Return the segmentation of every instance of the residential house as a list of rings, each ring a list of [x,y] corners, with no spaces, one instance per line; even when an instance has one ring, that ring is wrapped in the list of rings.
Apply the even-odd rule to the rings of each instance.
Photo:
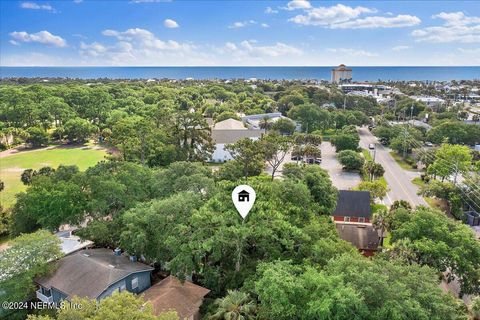
[[[265,130],[261,125],[265,120],[266,118],[269,123],[274,123],[279,120],[282,119],[290,119],[284,116],[279,112],[275,112],[273,113],[257,114],[244,116],[243,115],[242,120],[249,128],[254,129],[261,129],[265,131]],[[300,124],[296,124],[296,131],[300,131],[301,130],[301,126]]]
[[[364,256],[373,256],[378,249],[380,241],[380,236],[377,230],[372,226],[371,221],[370,193],[367,191],[362,191],[340,190],[338,195],[336,208],[332,214],[332,218],[335,223],[336,228],[340,238],[354,245]]]
[[[64,255],[68,255],[91,246],[93,245],[93,242],[89,240],[83,240],[79,237],[73,234],[74,229],[67,229],[67,230],[56,232],[55,235],[60,239],[61,243],[61,249]]]
[[[234,143],[244,138],[249,138],[253,140],[259,140],[262,134],[262,129],[257,129],[247,128],[242,121],[235,120],[230,118],[219,122],[213,125],[211,131],[211,136],[215,145],[215,149],[212,155],[211,162],[225,162],[234,158],[225,148],[226,145]]]
[[[336,207],[333,213],[331,214],[334,221],[336,222],[359,223],[371,223],[371,217],[370,193],[367,191],[340,190],[338,195]]]
[[[103,249],[94,249],[82,250],[66,256],[53,263],[57,264],[56,269],[51,275],[34,279],[39,286],[39,288],[36,293],[38,299],[44,302],[52,302],[57,303],[65,299],[69,300],[74,296],[85,297],[98,300],[110,296],[113,292],[126,290],[133,293],[138,293],[142,292],[151,286],[151,282],[150,275],[153,268],[145,264],[137,262],[133,259],[121,254],[119,249],[114,251],[101,248]]]
[[[363,224],[343,223],[335,223],[336,228],[340,238],[350,243],[356,247],[363,255],[368,257],[374,255],[378,250],[380,239],[378,232],[372,225]]]
[[[180,319],[199,320],[200,316],[199,309],[203,302],[203,298],[211,291],[209,289],[196,285],[191,282],[187,281],[182,282],[174,276],[169,276],[151,287],[144,292],[144,299],[151,302],[153,305],[154,313],[158,315],[164,312],[171,311],[176,311]]]

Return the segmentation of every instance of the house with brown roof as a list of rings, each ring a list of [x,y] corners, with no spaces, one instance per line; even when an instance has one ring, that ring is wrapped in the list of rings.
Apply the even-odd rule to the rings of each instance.
[[[49,303],[57,303],[63,300],[70,300],[73,296],[84,297],[98,300],[110,296],[113,292],[126,290],[133,293],[141,293],[152,285],[150,275],[153,268],[121,254],[120,250],[113,251],[108,249],[100,248],[102,249],[94,249],[82,250],[64,257],[55,262],[57,264],[54,272],[47,276],[34,279],[39,286],[36,295],[39,300]]]
[[[370,193],[366,191],[340,190],[338,194],[336,207],[331,215],[340,238],[354,245],[363,255],[368,256],[374,255],[378,249],[380,238],[378,231],[371,225],[371,210]]]
[[[169,276],[151,287],[144,292],[144,300],[152,302],[155,315],[170,311],[176,311],[181,320],[200,320],[200,314],[199,309],[203,302],[203,298],[210,292],[210,290],[187,281],[182,282],[177,278],[173,276]]]
[[[336,223],[335,225],[340,238],[350,243],[356,247],[363,255],[368,257],[374,255],[378,250],[380,239],[379,233],[372,225],[362,224],[340,223]]]

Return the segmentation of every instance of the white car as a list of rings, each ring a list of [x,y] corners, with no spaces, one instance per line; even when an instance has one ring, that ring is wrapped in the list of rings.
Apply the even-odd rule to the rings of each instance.
[[[368,147],[370,150],[374,150],[375,149],[375,145],[371,143],[368,145]]]

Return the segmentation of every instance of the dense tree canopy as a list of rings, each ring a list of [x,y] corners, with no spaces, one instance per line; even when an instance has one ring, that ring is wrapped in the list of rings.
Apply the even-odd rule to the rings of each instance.
[[[35,287],[33,281],[34,277],[44,275],[51,271],[54,265],[48,263],[62,256],[60,248],[60,240],[55,236],[44,230],[41,230],[34,233],[22,235],[9,242],[10,247],[0,252],[0,286],[2,289],[0,292],[0,297],[2,301],[22,301],[28,297],[33,291]]]
[[[207,318],[218,319],[250,318],[279,319],[466,319],[466,313],[459,300],[439,289],[439,276],[443,273],[448,280],[459,280],[464,293],[479,293],[479,246],[468,229],[438,212],[423,208],[413,211],[407,205],[398,204],[390,211],[378,210],[373,219],[376,229],[391,232],[391,241],[376,258],[365,258],[349,243],[340,239],[330,216],[338,197],[327,172],[313,164],[284,164],[282,179],[271,179],[288,153],[306,159],[319,158],[322,140],[331,141],[345,170],[363,170],[364,181],[359,187],[372,193],[372,198],[383,198],[388,188],[380,177],[384,169],[358,155],[359,137],[356,127],[374,122],[368,117],[384,112],[373,132],[398,152],[415,153],[421,141],[471,144],[479,137],[477,126],[467,126],[457,120],[457,112],[440,112],[431,116],[433,128],[429,131],[402,125],[391,125],[384,119],[423,116],[425,106],[410,99],[400,99],[395,107],[381,106],[372,98],[344,94],[334,86],[323,87],[298,81],[267,81],[251,83],[240,81],[154,81],[89,81],[75,80],[49,84],[1,84],[0,89],[0,137],[3,148],[25,142],[35,147],[56,143],[82,143],[92,139],[113,148],[110,158],[82,172],[75,167],[26,169],[22,175],[26,190],[18,195],[11,216],[0,217],[13,234],[33,232],[10,242],[11,248],[0,252],[0,270],[15,274],[15,280],[0,279],[0,295],[8,295],[8,300],[22,300],[31,292],[33,276],[48,272],[46,260],[59,258],[58,240],[40,228],[54,230],[64,223],[82,225],[77,235],[94,241],[97,246],[118,247],[152,265],[160,274],[169,273],[207,287],[211,292],[202,312]],[[296,120],[303,132],[295,132],[296,124],[285,118],[274,122],[264,117],[259,124],[265,134],[260,140],[243,139],[227,147],[234,159],[224,164],[206,165],[213,151],[209,122],[269,112],[279,112]],[[171,313],[155,317],[140,298],[123,293],[96,303],[85,299],[83,310],[65,309],[57,312],[55,319],[178,319]],[[250,184],[257,192],[256,202],[246,219],[242,219],[232,204],[231,193],[236,185]],[[457,187],[435,181],[423,190],[460,205]],[[463,172],[469,169],[462,149],[455,146],[448,153],[435,155],[435,159],[452,159],[459,156]],[[438,162],[430,161],[432,168],[444,174]],[[272,168],[271,177],[264,173],[267,163]]]
[[[469,294],[473,293],[480,294],[480,275],[478,271],[480,267],[480,244],[475,238],[470,229],[466,226],[445,216],[442,212],[432,209],[422,208],[418,209],[406,216],[406,219],[398,222],[398,226],[392,231],[392,241],[394,245],[397,244],[410,252],[412,262],[427,265],[439,271],[445,273],[448,281],[458,280],[461,286],[462,292]],[[407,242],[401,240],[408,240]]]

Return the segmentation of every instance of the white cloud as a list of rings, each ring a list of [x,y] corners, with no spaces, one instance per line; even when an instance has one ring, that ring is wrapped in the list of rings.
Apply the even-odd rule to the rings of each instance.
[[[455,42],[466,43],[476,43],[480,42],[480,17],[473,17],[467,16],[462,12],[452,12],[448,13],[442,12],[432,17],[434,18],[443,20],[443,25],[439,26],[426,27],[426,28],[414,30],[411,35],[417,39],[417,40],[422,42],[443,43]]]
[[[167,19],[165,20],[164,21],[164,26],[168,28],[178,28],[179,26],[179,24],[175,21],[171,19]]]
[[[395,17],[389,17],[373,16],[344,22],[331,25],[330,28],[347,29],[362,29],[385,28],[389,28],[408,27],[418,25],[421,21],[418,17],[409,15],[399,15]]]
[[[232,60],[241,64],[248,64],[252,63],[259,64],[271,64],[278,59],[287,59],[294,62],[294,58],[303,54],[302,50],[287,44],[279,42],[272,45],[260,45],[254,40],[246,40],[239,43],[227,42],[222,48],[217,48],[216,53],[220,55],[219,60],[226,56],[230,61],[230,65]]]
[[[17,46],[21,44],[14,40],[9,40],[9,43],[13,44],[11,45],[16,45]]]
[[[80,45],[81,50],[81,54],[83,54],[91,56],[97,56],[101,54],[106,52],[108,49],[103,45],[97,42],[94,42],[90,44],[86,44],[83,42],[81,42]]]
[[[80,56],[84,59],[83,63],[91,65],[170,65],[207,64],[208,60],[202,52],[192,43],[184,43],[173,40],[165,40],[158,38],[155,34],[148,30],[140,28],[133,28],[123,31],[108,29],[103,31],[102,35],[118,40],[112,44],[105,42],[99,41],[88,43],[81,42],[79,50]]]
[[[400,51],[409,49],[412,47],[405,45],[398,45],[400,46],[395,46],[390,49],[393,51]]]
[[[294,1],[290,1],[287,5],[288,6],[283,8],[283,9],[291,11],[293,10],[302,9],[309,9],[312,7],[309,1],[305,0],[292,0]]]
[[[229,29],[238,29],[247,27],[255,25],[258,25],[264,28],[269,28],[270,26],[269,24],[265,23],[260,23],[254,20],[248,20],[244,21],[241,21],[235,22],[228,26]]]
[[[145,49],[168,50],[188,50],[193,49],[191,45],[185,43],[181,44],[173,40],[164,41],[158,38],[151,32],[145,29],[137,28],[132,28],[122,32],[117,31],[109,29],[103,31],[102,34],[106,36],[116,37],[119,40],[134,44],[141,48]]]
[[[74,3],[78,4],[83,2],[83,0],[73,0]]]
[[[294,17],[289,20],[295,23],[304,25],[325,26],[331,26],[338,23],[344,23],[349,21],[359,16],[363,13],[372,13],[376,12],[376,10],[363,7],[359,6],[354,8],[340,4],[329,7],[323,7],[313,8],[306,10],[306,14],[301,14]]]
[[[17,32],[17,31],[10,33],[10,35],[14,41],[19,42],[36,42],[44,44],[51,45],[57,47],[66,47],[67,45],[66,40],[65,40],[59,36],[54,35],[49,32],[44,30],[39,32],[30,34],[24,31]]]
[[[20,7],[24,9],[41,10],[45,10],[54,12],[55,10],[51,5],[47,4],[38,4],[34,2],[22,2],[20,5]]]
[[[459,51],[463,53],[470,54],[474,54],[479,55],[477,58],[480,58],[480,52],[480,48],[458,48],[458,52]]]
[[[360,16],[377,13],[376,9],[359,6],[355,7],[350,7],[342,4],[338,4],[330,7],[325,7],[309,8],[305,9],[303,14],[298,15],[288,20],[295,23],[303,25],[320,26],[333,29],[362,29],[385,28],[389,28],[406,27],[418,25],[421,21],[418,17],[410,15],[384,16],[373,16],[362,17]]]
[[[327,51],[333,53],[338,54],[343,56],[358,57],[376,57],[379,55],[378,54],[371,52],[363,50],[360,50],[348,48],[328,48]]]
[[[241,21],[235,22],[232,24],[228,26],[228,28],[233,29],[243,28],[249,26],[257,24],[258,23],[254,20],[249,20],[245,21]]]
[[[268,14],[274,14],[278,13],[278,10],[272,9],[271,7],[267,7],[265,10],[265,13]]]

